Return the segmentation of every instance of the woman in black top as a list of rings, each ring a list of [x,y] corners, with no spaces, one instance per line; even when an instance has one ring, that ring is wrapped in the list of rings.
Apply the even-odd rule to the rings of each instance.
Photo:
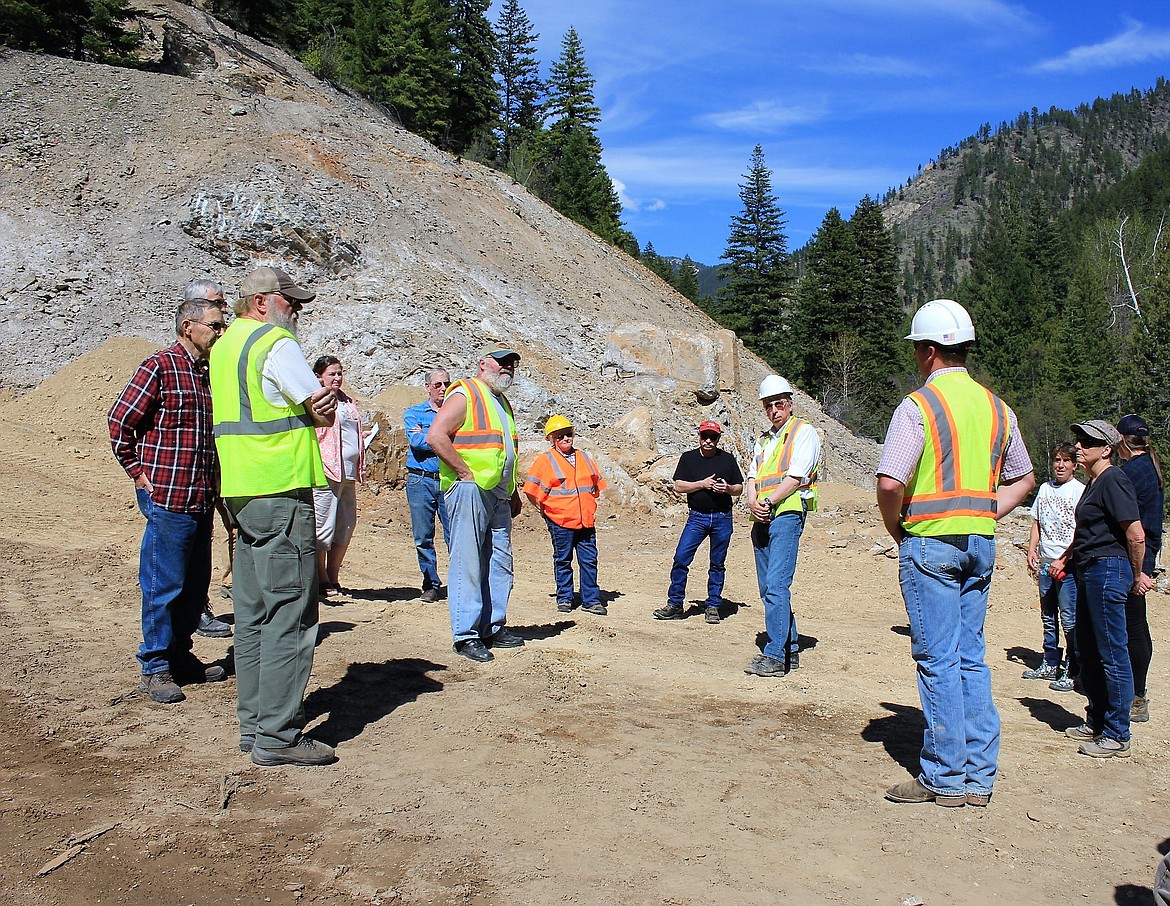
[[[1078,592],[1076,636],[1082,688],[1088,699],[1085,724],[1066,730],[1065,736],[1083,741],[1078,751],[1096,758],[1130,756],[1130,708],[1133,697],[1133,677],[1128,654],[1125,609],[1127,594],[1140,588],[1134,577],[1139,576],[1145,547],[1136,498],[1130,481],[1121,470],[1112,467],[1111,456],[1122,438],[1112,425],[1099,419],[1071,426],[1077,440],[1077,455],[1089,482],[1076,508],[1076,529],[1070,550],[1052,566],[1058,572],[1071,560]]]

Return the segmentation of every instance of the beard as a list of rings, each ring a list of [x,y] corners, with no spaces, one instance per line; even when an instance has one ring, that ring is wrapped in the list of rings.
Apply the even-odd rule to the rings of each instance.
[[[274,306],[269,308],[267,323],[269,323],[287,330],[295,337],[297,332],[297,316],[294,312],[286,314],[278,310]]]
[[[501,372],[490,378],[484,378],[494,393],[502,393],[509,389],[514,383],[514,376]]]

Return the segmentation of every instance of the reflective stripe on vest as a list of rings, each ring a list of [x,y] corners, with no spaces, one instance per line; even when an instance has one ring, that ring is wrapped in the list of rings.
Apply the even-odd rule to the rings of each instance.
[[[221,493],[223,497],[263,496],[327,485],[312,419],[302,404],[274,405],[263,396],[261,363],[278,341],[293,335],[284,329],[248,318],[237,318],[212,348],[210,359],[215,442],[221,465]]]
[[[479,378],[469,378],[458,381],[448,389],[447,396],[462,386],[467,403],[464,422],[452,438],[452,443],[473,474],[476,483],[482,490],[492,491],[500,484],[507,458],[504,443],[505,427],[500,420],[497,407],[489,402],[484,394],[492,392]],[[512,473],[508,478],[508,494],[512,494],[516,488],[516,456],[518,452],[518,436],[512,411],[506,397],[498,397],[507,416],[507,428],[512,440],[514,452]],[[444,492],[458,481],[458,476],[450,466],[440,462],[440,489]]]
[[[997,510],[996,490],[1009,439],[1010,423],[1006,404],[964,372],[952,372],[940,376],[909,396],[922,412],[925,435],[924,451],[904,493],[902,523],[909,534],[924,536],[959,534],[993,535]]]
[[[604,485],[600,473],[591,457],[579,448],[575,453],[575,461],[571,462],[558,451],[547,450],[535,459],[525,480],[525,493],[532,493],[531,487],[539,488],[540,493],[534,493],[545,516],[558,525],[573,529],[590,528],[594,526],[597,506],[596,497]],[[562,460],[573,468],[567,475],[561,464]],[[550,485],[544,481],[551,474]]]
[[[756,497],[766,496],[787,477],[797,436],[801,430],[816,430],[806,421],[791,415],[788,421],[782,428],[779,441],[773,446],[766,461],[762,451],[756,463]],[[816,512],[818,500],[818,469],[815,463],[812,472],[791,494],[773,507],[773,515],[785,512],[796,512],[805,509]],[[810,499],[802,498],[801,490],[810,490],[814,493]]]

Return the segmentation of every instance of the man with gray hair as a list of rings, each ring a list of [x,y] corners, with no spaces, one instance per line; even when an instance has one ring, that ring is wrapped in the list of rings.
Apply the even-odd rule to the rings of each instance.
[[[207,278],[198,278],[189,282],[184,289],[183,296],[186,302],[209,302],[220,309],[223,322],[227,323],[228,307],[222,286],[215,281]],[[221,499],[217,494],[215,502],[215,507],[226,533],[226,566],[221,576],[221,597],[230,598],[231,574],[231,562],[234,552],[234,531],[231,526],[229,517]],[[233,634],[229,624],[216,618],[208,598],[200,615],[196,633],[202,636],[212,638],[229,638]]]
[[[316,537],[312,489],[328,487],[314,427],[333,425],[337,400],[332,390],[322,386],[305,359],[295,337],[300,310],[316,296],[298,285],[281,269],[261,266],[245,276],[235,308],[237,316],[213,352],[211,367],[215,441],[221,464],[221,493],[238,533],[234,563],[235,651],[240,746],[257,765],[322,765],[335,761],[334,748],[303,734],[303,697],[312,666],[318,623]]]
[[[139,579],[142,595],[142,643],[138,655],[142,675],[140,689],[155,702],[171,704],[185,699],[181,684],[223,680],[227,676],[222,666],[205,667],[192,652],[192,637],[207,599],[211,565],[211,528],[216,489],[217,460],[212,435],[212,409],[207,367],[209,352],[226,328],[219,308],[205,300],[184,301],[175,312],[177,343],[150,356],[142,363],[107,414],[113,452],[135,485],[137,502],[146,522],[141,548]]]
[[[451,383],[449,373],[439,368],[428,371],[425,377],[426,400],[405,410],[403,417],[404,429],[408,440],[406,494],[411,517],[412,532],[419,566],[423,579],[420,600],[427,604],[439,600],[444,591],[437,569],[437,558],[434,543],[436,514],[442,527],[445,540],[450,547],[449,523],[443,496],[440,492],[439,459],[427,441],[427,434],[443,402],[444,395]]]

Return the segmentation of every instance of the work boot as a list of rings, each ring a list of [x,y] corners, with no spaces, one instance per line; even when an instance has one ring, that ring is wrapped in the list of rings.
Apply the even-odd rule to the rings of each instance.
[[[153,674],[144,675],[140,682],[139,690],[148,695],[151,700],[160,703],[168,704],[180,702],[185,700],[185,696],[168,669]]]
[[[196,633],[201,636],[212,638],[229,638],[233,635],[231,625],[216,618],[208,606],[200,615]]]

